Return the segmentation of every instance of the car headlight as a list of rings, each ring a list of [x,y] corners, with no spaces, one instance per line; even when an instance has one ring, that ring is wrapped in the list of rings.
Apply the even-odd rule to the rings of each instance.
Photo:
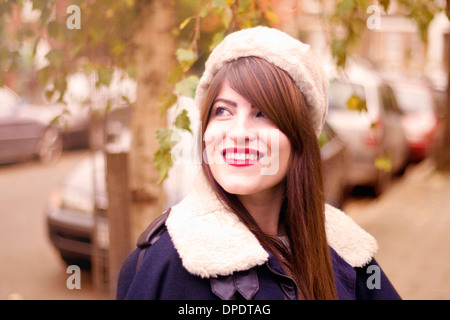
[[[93,215],[94,211],[94,203],[92,197],[89,195],[74,191],[66,192],[62,195],[62,203],[61,207],[66,210],[75,211]]]
[[[58,208],[62,207],[62,202],[61,193],[59,189],[55,189],[51,194],[49,198],[48,204],[49,206],[54,208]]]

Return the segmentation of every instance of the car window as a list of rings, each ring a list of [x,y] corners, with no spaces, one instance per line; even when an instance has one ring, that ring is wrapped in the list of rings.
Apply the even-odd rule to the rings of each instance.
[[[0,116],[3,117],[10,115],[13,111],[15,107],[19,104],[19,98],[13,93],[9,90],[4,88],[0,88]]]
[[[380,90],[381,100],[383,105],[383,109],[387,112],[389,113],[390,112],[401,113],[400,109],[398,107],[396,99],[394,94],[390,86],[384,84],[380,86]]]
[[[338,80],[331,80],[329,88],[329,111],[352,111],[348,107],[347,103],[353,95],[357,95],[361,100],[366,100],[365,96],[364,87],[360,85],[350,83]],[[358,110],[354,110],[354,111],[359,112]]]
[[[399,88],[394,91],[399,107],[406,113],[411,114],[417,112],[433,110],[433,103],[434,103],[432,95],[428,91],[423,89],[403,88]]]

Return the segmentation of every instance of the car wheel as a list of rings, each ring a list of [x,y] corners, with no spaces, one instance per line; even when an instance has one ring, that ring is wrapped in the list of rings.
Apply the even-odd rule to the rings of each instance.
[[[61,135],[59,131],[53,127],[48,127],[45,131],[40,140],[38,146],[38,151],[37,151],[40,161],[45,164],[52,163],[58,160],[62,153],[63,148],[63,144]]]

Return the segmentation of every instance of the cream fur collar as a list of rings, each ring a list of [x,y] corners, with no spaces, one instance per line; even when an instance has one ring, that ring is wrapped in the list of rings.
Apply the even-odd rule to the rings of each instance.
[[[243,271],[262,264],[268,260],[268,255],[256,238],[240,220],[232,213],[226,210],[208,185],[203,175],[200,173],[193,189],[183,200],[172,208],[166,223],[168,232],[185,268],[192,274],[206,278],[229,275],[236,271]],[[370,262],[377,249],[376,240],[359,226],[343,212],[329,205],[326,205],[326,231],[329,244],[347,263],[354,267],[360,267]]]

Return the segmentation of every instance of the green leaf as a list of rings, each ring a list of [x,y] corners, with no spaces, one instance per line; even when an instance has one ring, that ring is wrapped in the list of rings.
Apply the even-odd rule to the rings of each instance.
[[[177,83],[175,87],[175,91],[179,94],[183,96],[194,98],[195,96],[195,92],[199,81],[199,77],[194,75],[192,75],[188,77]]]
[[[98,70],[98,79],[96,85],[97,86],[102,85],[109,86],[112,80],[114,72],[113,69],[106,67],[100,67]]]
[[[179,30],[183,30],[189,23],[194,17],[192,16],[190,17],[189,17],[184,20],[183,21],[179,26]]]
[[[181,48],[176,51],[176,56],[178,61],[179,61],[181,68],[182,66],[183,71],[187,71],[192,65],[195,61],[196,57],[195,53],[193,50],[183,49]]]
[[[379,156],[374,160],[374,164],[377,169],[387,172],[390,172],[392,169],[392,162],[391,155],[389,152],[388,154]]]
[[[56,116],[51,119],[49,124],[52,125],[56,124],[60,121],[61,115],[62,114],[60,114]]]
[[[52,37],[60,41],[64,41],[65,40],[65,36],[64,29],[66,26],[64,26],[59,22],[55,20],[50,22],[49,22],[47,26],[47,29],[50,37]]]
[[[351,11],[354,9],[356,4],[354,0],[341,0],[337,5],[337,12],[340,17],[346,16]]]
[[[217,14],[218,16],[221,20],[225,29],[229,29],[231,23],[233,18],[233,13],[231,8],[227,6],[222,9],[217,11]]]
[[[58,101],[59,102],[63,103],[64,102],[63,98],[67,88],[67,82],[64,76],[59,76],[53,81],[55,89],[59,92],[59,96]]]
[[[276,24],[280,21],[279,20],[277,16],[273,10],[269,8],[266,12],[265,14],[267,19],[268,19],[270,23],[275,24]]]
[[[176,50],[176,56],[178,61],[180,62],[194,60],[195,58],[195,51],[186,49],[180,48]]]
[[[182,111],[177,117],[174,124],[175,124],[175,127],[189,131],[191,134],[192,132],[190,128],[190,120],[185,109],[182,110]]]
[[[349,110],[355,110],[360,112],[365,111],[367,111],[366,101],[362,99],[357,95],[353,94],[348,100],[347,102],[347,106]]]
[[[209,11],[207,7],[203,7],[200,12],[200,14],[199,14],[201,18],[204,18],[208,15]]]
[[[47,66],[37,71],[37,77],[40,84],[44,87],[45,87],[52,74],[52,69],[50,65]]]
[[[183,70],[181,66],[175,65],[169,73],[167,83],[170,86],[174,85],[179,81],[180,81],[183,75]]]
[[[154,157],[154,162],[157,170],[159,174],[160,178],[158,182],[159,183],[163,182],[168,176],[169,170],[173,166],[173,162],[171,152],[172,148],[176,145],[177,142],[171,140],[172,135],[173,131],[167,128],[163,128],[156,131],[156,137],[160,145],[159,149],[155,152]]]
[[[175,94],[171,93],[164,92],[160,94],[158,101],[160,112],[161,117],[165,114],[167,110],[171,108],[177,101],[177,97]]]
[[[227,7],[228,5],[225,0],[213,0],[212,2],[212,6],[213,10],[214,8]]]
[[[243,14],[241,13],[249,12],[247,11],[251,10],[252,0],[242,0],[238,2],[238,13]]]
[[[45,57],[46,57],[50,64],[51,65],[57,68],[60,66],[63,60],[63,51],[59,49],[53,49],[47,53]]]
[[[223,32],[218,32],[214,34],[213,39],[210,45],[209,50],[211,51],[223,40],[225,36],[225,32],[221,31]]]
[[[338,66],[345,66],[347,51],[347,41],[344,39],[333,39],[331,45],[332,56],[337,60],[336,62]]]
[[[45,92],[45,96],[48,101],[52,101],[51,100],[55,92],[54,90],[46,90]]]

